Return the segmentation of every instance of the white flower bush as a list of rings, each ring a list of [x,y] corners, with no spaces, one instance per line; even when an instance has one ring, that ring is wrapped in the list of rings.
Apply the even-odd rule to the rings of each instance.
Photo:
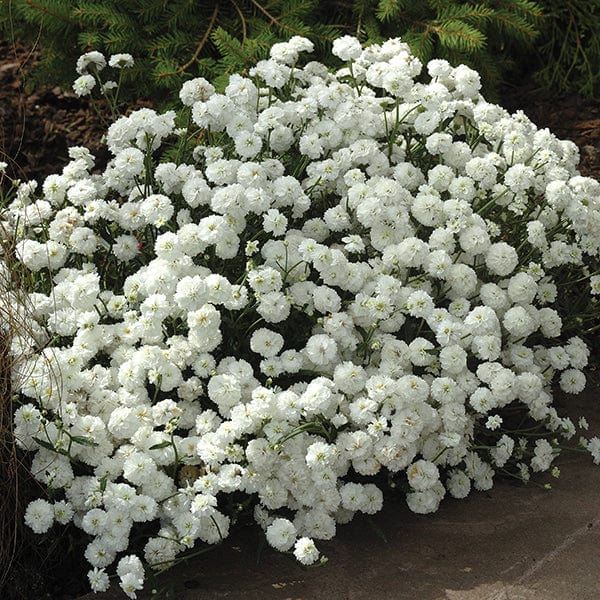
[[[411,511],[433,513],[447,493],[457,498],[492,487],[496,473],[511,473],[526,481],[532,472],[549,470],[561,447],[577,434],[575,424],[554,409],[551,385],[573,394],[584,389],[589,350],[576,333],[589,327],[600,291],[600,184],[577,173],[577,147],[535,127],[521,112],[513,115],[481,98],[477,72],[434,59],[425,68],[398,38],[364,48],[349,36],[335,41],[332,51],[346,64],[334,74],[316,61],[300,67],[299,56],[313,48],[303,37],[278,45],[244,77],[234,74],[222,95],[203,79],[188,81],[181,90],[182,114],[141,109],[113,121],[105,139],[113,158],[101,173],[94,172],[94,159],[85,148],[71,148],[69,165],[41,185],[21,184],[3,216],[5,230],[14,232],[19,273],[30,294],[33,333],[14,336],[13,352],[26,355],[13,375],[23,400],[14,417],[18,445],[34,453],[32,471],[57,501],[35,500],[28,508],[25,521],[38,533],[70,520],[87,534],[91,589],[106,590],[115,565],[122,589],[133,599],[144,584],[144,566],[165,569],[182,553],[224,540],[241,510],[252,510],[270,545],[310,565],[321,557],[315,540],[329,539],[358,512],[373,514],[382,508],[384,482],[403,492]],[[109,59],[93,52],[79,59],[77,93],[88,93],[102,68],[131,66],[129,54]],[[600,463],[600,439],[580,441]],[[577,301],[563,298],[573,284],[580,290]]]

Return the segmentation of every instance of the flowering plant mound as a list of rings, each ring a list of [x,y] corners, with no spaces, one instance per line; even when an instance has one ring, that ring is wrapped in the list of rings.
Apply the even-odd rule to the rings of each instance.
[[[131,598],[144,585],[144,564],[159,570],[173,564],[179,554],[224,539],[241,509],[251,509],[271,545],[310,565],[321,556],[313,540],[328,539],[357,512],[374,513],[382,507],[382,481],[404,491],[409,508],[420,514],[435,511],[445,494],[460,498],[491,487],[498,471],[528,479],[531,471],[549,470],[563,443],[576,435],[576,426],[553,408],[552,382],[571,394],[583,390],[589,350],[576,334],[596,308],[600,284],[600,184],[577,174],[577,147],[535,127],[522,113],[511,115],[480,97],[477,72],[436,59],[424,67],[398,38],[364,48],[350,36],[335,41],[332,52],[346,64],[334,74],[314,61],[300,67],[299,55],[312,49],[310,41],[298,37],[272,47],[270,59],[258,63],[245,78],[234,74],[222,95],[203,79],[188,81],[181,90],[182,113],[138,110],[112,123],[105,138],[113,157],[103,173],[93,173],[94,159],[85,148],[71,148],[71,161],[60,174],[47,177],[39,195],[34,184],[21,184],[3,216],[5,229],[14,231],[19,278],[28,287],[33,316],[32,335],[15,335],[13,352],[27,355],[14,372],[23,399],[14,419],[18,445],[34,453],[32,473],[52,491],[56,501],[36,500],[27,508],[26,521],[38,533],[71,520],[91,537],[86,551],[93,590],[108,588],[108,568],[115,562],[121,586]],[[78,92],[87,94],[107,60],[96,52],[81,58]],[[579,285],[575,312],[561,298],[572,285]],[[600,439],[579,440],[600,463]],[[143,537],[139,552],[129,544]]]

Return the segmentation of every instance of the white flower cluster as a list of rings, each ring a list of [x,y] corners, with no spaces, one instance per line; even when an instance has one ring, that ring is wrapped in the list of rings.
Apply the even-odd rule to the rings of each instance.
[[[245,77],[235,74],[222,94],[202,78],[185,83],[180,96],[194,124],[187,130],[176,129],[176,114],[141,109],[112,123],[106,141],[114,157],[102,174],[93,174],[93,156],[76,147],[61,175],[48,176],[38,197],[34,186],[21,185],[4,219],[18,234],[17,257],[32,274],[33,340],[23,334],[12,341],[16,352],[34,345],[40,349],[16,368],[15,378],[24,399],[15,416],[15,434],[21,447],[35,452],[32,470],[63,501],[33,501],[25,520],[38,533],[71,519],[91,537],[85,554],[94,569],[88,574],[94,591],[108,587],[107,567],[117,560],[122,589],[131,597],[144,585],[140,559],[127,553],[131,531],[147,521],[157,523],[143,551],[145,563],[161,569],[198,543],[214,544],[226,537],[240,497],[252,509],[270,544],[309,565],[320,558],[314,540],[328,539],[357,512],[376,513],[384,501],[378,475],[390,477],[405,491],[409,508],[418,513],[435,512],[446,493],[458,498],[492,487],[494,474],[510,467],[522,476],[549,469],[558,452],[556,439],[574,437],[575,425],[554,410],[550,388],[553,381],[572,394],[583,390],[589,350],[579,337],[561,337],[568,317],[557,310],[560,283],[591,279],[592,293],[598,294],[600,184],[576,174],[577,148],[480,97],[477,72],[436,59],[427,65],[428,78],[406,44],[397,39],[363,49],[355,38],[337,39],[332,49],[348,65],[334,74],[315,61],[298,67],[298,56],[313,46],[301,37],[279,45]],[[537,423],[548,439],[510,433],[514,413]],[[600,461],[600,444],[591,439],[587,447]],[[171,160],[159,162],[167,145]]]
[[[99,80],[99,73],[108,65],[108,67],[121,70],[125,68],[133,67],[134,63],[133,57],[127,53],[119,53],[110,56],[107,64],[106,59],[103,54],[97,51],[91,51],[80,56],[77,62],[76,69],[79,76],[73,83],[72,89],[77,96],[89,96],[92,92]],[[101,87],[103,93],[113,89],[118,88],[118,82],[112,80],[108,80],[103,83]]]

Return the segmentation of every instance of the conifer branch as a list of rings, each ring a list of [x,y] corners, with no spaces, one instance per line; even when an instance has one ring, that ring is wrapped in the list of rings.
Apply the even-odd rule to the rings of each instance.
[[[514,1],[501,1],[500,6],[505,8],[508,11],[513,11],[518,10],[523,13],[527,14],[534,21],[539,19],[544,16],[544,12],[535,2],[531,2],[527,0],[517,0],[516,5]]]
[[[51,11],[46,7],[42,5],[36,3],[31,0],[26,0],[27,5],[36,10],[51,17],[58,19],[66,23],[71,24],[70,20],[59,14]]]
[[[279,27],[283,27],[282,26],[278,19],[275,17],[268,11],[256,0],[250,0],[251,3],[270,20],[271,24],[273,24]]]
[[[283,30],[287,30],[297,35],[304,36],[305,32],[297,29],[285,23],[284,23],[273,15],[266,9],[256,0],[250,0],[251,3],[270,20],[271,24],[274,25]],[[313,36],[325,41],[329,41],[330,40],[326,37],[317,34]]]
[[[182,74],[195,62],[207,41],[209,37],[217,18],[219,10],[219,4],[217,3],[210,18],[208,26],[206,31],[199,43],[195,51],[189,61],[182,66],[177,69],[177,74]]]
[[[595,68],[600,56],[600,25],[598,21],[598,0],[546,0],[430,0],[250,0],[149,0],[130,2],[119,0],[0,0],[0,31],[11,37],[17,36],[27,43],[35,43],[38,35],[42,49],[41,61],[29,74],[31,84],[52,83],[68,87],[72,82],[72,66],[80,53],[93,49],[103,52],[129,52],[136,57],[136,69],[130,71],[125,91],[164,98],[167,85],[172,89],[186,77],[200,73],[217,83],[233,70],[242,68],[265,54],[265,49],[294,35],[305,36],[317,43],[315,59],[319,57],[337,35],[353,34],[366,44],[380,43],[399,34],[424,61],[435,57],[466,64],[479,70],[488,92],[505,76],[510,66],[533,52],[548,59],[539,66],[536,78],[548,87],[557,87],[563,91],[573,84],[585,95],[595,95],[600,83],[600,76]]]
[[[246,43],[247,37],[247,25],[246,20],[240,8],[235,0],[230,0],[239,16],[242,29],[242,44]]]
[[[496,14],[495,18],[506,26],[514,30],[520,31],[518,32],[525,37],[532,38],[537,36],[538,32],[529,27],[525,25],[521,24],[514,20],[510,20],[501,14]]]

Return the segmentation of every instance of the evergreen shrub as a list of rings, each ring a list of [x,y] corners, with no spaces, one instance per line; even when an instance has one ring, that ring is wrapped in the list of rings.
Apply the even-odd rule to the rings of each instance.
[[[377,43],[391,36],[402,35],[419,59],[443,58],[455,64],[463,63],[478,70],[487,92],[493,94],[506,69],[524,53],[530,53],[540,26],[541,6],[528,0],[481,0],[477,2],[428,0],[416,3],[405,0],[353,0],[345,2],[306,0],[235,0],[200,2],[185,0],[152,0],[125,2],[114,0],[87,1],[63,0],[13,0],[0,4],[0,24],[10,38],[16,36],[27,41],[39,41],[43,58],[31,75],[30,85],[49,83],[67,85],[72,79],[72,65],[82,51],[99,50],[108,54],[129,52],[139,59],[129,81],[136,97],[147,96],[158,102],[167,100],[169,93],[191,77],[205,76],[221,90],[231,73],[243,71],[267,56],[270,45],[297,35],[307,36],[316,46],[315,59],[327,62],[332,39],[343,33],[354,33],[364,44]]]
[[[597,67],[600,63],[600,0],[581,0],[573,2],[563,2],[559,0],[552,0],[544,5],[546,17],[538,45],[539,60],[535,75],[536,80],[545,88],[564,93],[574,89],[584,96],[593,97],[597,95],[600,83],[600,71]]]

